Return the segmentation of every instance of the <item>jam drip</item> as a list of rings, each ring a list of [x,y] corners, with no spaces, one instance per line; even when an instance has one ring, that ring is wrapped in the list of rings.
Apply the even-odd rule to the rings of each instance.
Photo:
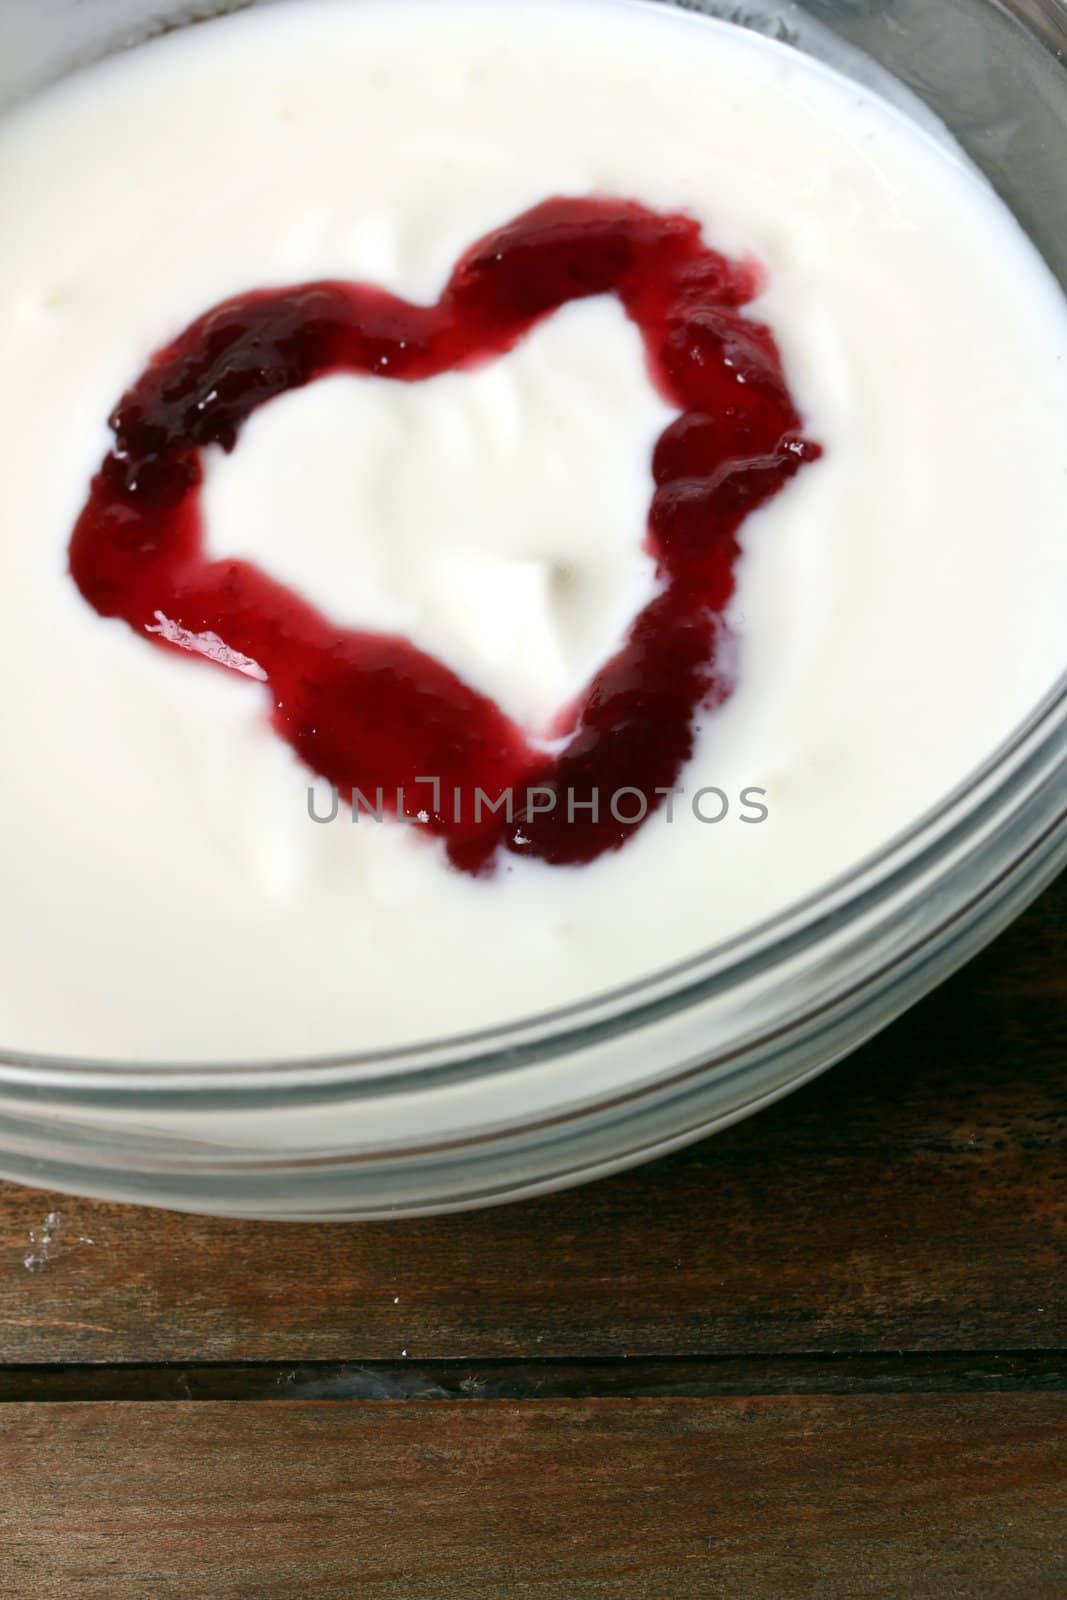
[[[612,817],[610,799],[624,789],[644,795],[651,815],[675,786],[692,749],[697,712],[729,694],[729,677],[717,664],[743,523],[821,450],[803,437],[771,331],[741,313],[760,288],[759,271],[708,249],[694,220],[618,200],[551,199],[488,236],[462,257],[436,305],[415,305],[367,284],[327,282],[243,295],[208,312],[157,355],[111,416],[115,444],[97,475],[69,546],[71,573],[84,598],[103,616],[120,618],[159,647],[193,651],[270,684],[274,726],[307,766],[351,800],[354,793],[403,811],[444,840],[454,866],[481,872],[501,848],[561,865],[589,862],[633,836],[635,825]],[[622,647],[558,721],[558,753],[548,757],[496,705],[403,638],[337,628],[298,595],[249,562],[204,557],[200,500],[205,447],[234,450],[245,422],[261,405],[328,375],[346,372],[411,383],[504,356],[543,319],[571,300],[614,294],[643,336],[651,378],[678,415],[655,446],[648,543],[660,576],[656,596],[635,620]],[[491,799],[514,793],[515,814],[474,804],[478,790]],[[559,797],[551,812],[545,796],[523,808],[531,787]],[[620,807],[630,816],[641,808],[632,793]]]

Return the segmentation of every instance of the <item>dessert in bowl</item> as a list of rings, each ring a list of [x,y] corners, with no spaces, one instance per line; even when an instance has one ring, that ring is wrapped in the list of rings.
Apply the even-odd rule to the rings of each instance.
[[[0,201],[18,217],[0,274],[9,458],[1,489],[10,770],[4,788],[0,1107],[9,1172],[49,1159],[52,1182],[219,1209],[343,1215],[472,1202],[588,1174],[704,1131],[829,1063],[963,958],[1054,871],[1059,850],[1060,681],[1067,657],[1067,302],[1038,248],[936,115],[811,24],[795,46],[662,4],[281,0],[123,51],[22,99],[0,124]],[[1021,31],[1015,45],[1051,73],[1055,65]]]

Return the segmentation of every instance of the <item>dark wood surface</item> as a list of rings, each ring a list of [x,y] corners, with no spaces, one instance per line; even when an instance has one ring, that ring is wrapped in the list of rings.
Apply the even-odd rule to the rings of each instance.
[[[289,1228],[167,1216],[0,1187],[0,1600],[322,1600],[365,1593],[388,1600],[705,1596],[1067,1600],[1067,879],[976,963],[847,1064],[761,1117],[669,1161],[589,1188],[479,1215],[378,1225]]]
[[[1067,1463],[1067,1397],[830,1398],[549,1402],[169,1406],[164,1419],[138,1404],[33,1406],[0,1409],[0,1427],[12,1468],[12,1489],[0,1519],[17,1530],[4,1594],[16,1600],[111,1600],[127,1593],[159,1600],[344,1600],[358,1592],[423,1600],[604,1597],[627,1600],[802,1595],[940,1600],[959,1595],[1058,1600],[1067,1584],[1062,1495]]]

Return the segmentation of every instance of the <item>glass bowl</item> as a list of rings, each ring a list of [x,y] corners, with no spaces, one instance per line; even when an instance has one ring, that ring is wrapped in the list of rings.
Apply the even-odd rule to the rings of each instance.
[[[474,1207],[581,1182],[664,1153],[749,1114],[820,1072],[879,1030],[976,952],[1036,895],[1067,859],[1067,680],[1000,751],[937,810],[852,873],[778,918],[685,963],[579,1005],[482,1033],[369,1056],[264,1063],[120,1065],[9,1054],[0,1055],[0,1174],[26,1183],[95,1196],[228,1215],[279,1218],[368,1218]],[[758,0],[738,14],[723,4],[676,1],[775,37],[915,106],[915,96],[945,123],[1014,211],[1062,282],[1067,283],[1067,14],[1061,0]],[[155,0],[7,0],[0,22],[0,104],[30,92],[78,65],[210,12],[239,9],[244,0],[207,7]]]

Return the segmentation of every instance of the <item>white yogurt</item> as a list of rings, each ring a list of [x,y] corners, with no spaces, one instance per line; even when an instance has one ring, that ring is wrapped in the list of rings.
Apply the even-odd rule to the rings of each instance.
[[[789,51],[721,24],[607,0],[437,6],[424,0],[303,0],[186,31],[68,81],[0,124],[0,214],[13,217],[0,259],[0,690],[8,756],[0,798],[0,1044],[13,1048],[119,1057],[226,1058],[326,1052],[410,1042],[538,1012],[646,974],[761,920],[852,866],[937,802],[1005,738],[1061,673],[1067,656],[1067,315],[1060,291],[1006,211],[961,159],[871,96]],[[545,197],[601,191],[697,215],[712,245],[764,259],[769,287],[754,312],[774,326],[807,428],[827,453],[747,525],[735,607],[738,689],[704,727],[684,786],[767,790],[765,823],[699,822],[687,798],[595,866],[565,870],[508,858],[489,882],[463,877],[414,828],[310,821],[306,772],[266,723],[267,687],[165,655],[87,607],[65,572],[69,533],[109,439],[106,415],[153,350],[219,299],[255,288],[327,277],[371,278],[408,297],[431,300],[472,241]],[[612,302],[572,306],[492,367],[411,387],[340,378],[276,402],[253,419],[234,457],[211,459],[205,501],[210,549],[258,559],[343,623],[405,631],[536,731],[616,646],[655,582],[641,543],[650,489],[649,450],[669,414],[645,376],[637,335]]]

